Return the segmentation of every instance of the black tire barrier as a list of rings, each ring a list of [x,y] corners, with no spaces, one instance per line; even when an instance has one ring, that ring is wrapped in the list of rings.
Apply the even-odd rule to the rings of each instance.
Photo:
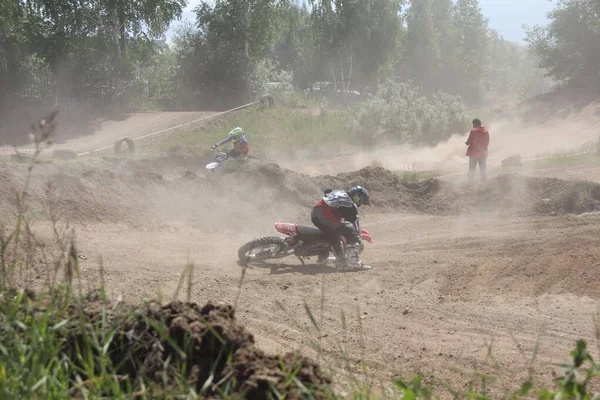
[[[275,100],[273,96],[269,94],[266,94],[260,98],[260,103],[264,106],[268,108],[273,107],[275,103]]]
[[[117,140],[114,145],[114,150],[115,154],[120,154],[122,151],[122,144],[125,143],[127,144],[128,151],[132,153],[135,151],[135,144],[133,140],[129,138],[122,138],[124,139]]]
[[[56,149],[58,150],[54,150],[52,156],[54,159],[58,159],[67,160],[77,159],[78,156],[76,152],[71,150],[63,149]]]

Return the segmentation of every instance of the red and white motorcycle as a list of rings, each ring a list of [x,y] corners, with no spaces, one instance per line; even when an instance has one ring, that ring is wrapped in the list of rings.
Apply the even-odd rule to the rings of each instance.
[[[278,259],[293,256],[297,257],[304,266],[304,258],[318,257],[318,262],[323,263],[329,260],[335,260],[335,257],[329,257],[332,247],[320,230],[314,227],[305,226],[288,223],[275,223],[275,228],[278,232],[284,234],[285,238],[274,236],[264,237],[253,240],[240,247],[238,251],[238,256],[241,263],[246,264],[274,259]],[[364,229],[360,229],[360,233],[362,240],[372,243],[371,237],[368,231]],[[346,248],[346,239],[342,236],[342,248]],[[363,249],[362,245],[359,250],[359,254]]]

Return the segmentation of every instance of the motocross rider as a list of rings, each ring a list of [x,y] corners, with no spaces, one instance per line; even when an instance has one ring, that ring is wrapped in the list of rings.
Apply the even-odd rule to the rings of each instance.
[[[226,153],[228,158],[246,156],[249,152],[249,147],[247,139],[241,127],[236,127],[229,132],[228,136],[223,139],[210,148],[214,150],[222,145],[233,141],[233,148]]]
[[[362,205],[370,205],[370,200],[367,190],[360,186],[354,186],[348,191],[327,189],[324,194],[323,198],[313,207],[311,218],[314,225],[324,233],[334,250],[336,257],[336,265],[341,268],[346,268],[371,269],[358,260],[358,250],[361,243],[360,230],[358,219],[358,208]],[[346,238],[348,245],[348,254],[352,260],[348,260],[344,251],[341,246],[341,235]]]

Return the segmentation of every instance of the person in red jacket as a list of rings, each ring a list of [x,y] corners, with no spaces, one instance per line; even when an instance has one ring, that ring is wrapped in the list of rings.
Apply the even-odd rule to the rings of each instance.
[[[473,182],[476,167],[479,165],[481,180],[486,181],[486,163],[488,152],[488,148],[490,139],[488,130],[482,125],[480,120],[476,118],[472,121],[473,127],[466,142],[465,143],[468,147],[466,154],[469,158],[469,174],[468,172],[469,183]]]

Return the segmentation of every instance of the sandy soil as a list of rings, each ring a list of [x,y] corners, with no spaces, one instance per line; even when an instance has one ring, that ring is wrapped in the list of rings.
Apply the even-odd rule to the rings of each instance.
[[[216,113],[214,112],[151,112],[147,113],[138,113],[126,115],[122,121],[104,121],[99,124],[93,136],[84,137],[67,141],[62,147],[81,153],[111,145],[117,140],[126,137],[133,139],[155,132],[200,119]]]
[[[68,149],[78,153],[82,153],[98,149],[106,146],[110,146],[114,145],[115,141],[127,137],[133,139],[145,135],[200,119],[214,114],[217,112],[145,112],[143,113],[134,113],[119,115],[115,118],[109,119],[100,118],[90,123],[85,132],[80,132],[81,137],[73,138],[52,146],[51,150]],[[111,148],[101,154],[112,154],[112,146]],[[21,146],[26,149],[34,147],[31,145],[27,146]]]
[[[465,390],[465,383],[482,381],[476,372],[486,372],[498,378],[490,385],[493,395],[514,387],[524,378],[539,345],[532,369],[536,383],[551,383],[557,362],[566,361],[577,339],[587,339],[594,355],[600,357],[593,316],[597,315],[600,296],[600,215],[596,212],[579,215],[555,215],[490,207],[464,210],[446,205],[470,197],[463,187],[464,176],[453,180],[456,186],[431,184],[423,187],[403,186],[390,171],[369,175],[374,203],[382,206],[365,212],[362,225],[371,231],[374,243],[368,244],[362,259],[373,266],[372,271],[340,273],[333,268],[290,263],[248,270],[244,276],[236,261],[237,248],[250,239],[276,234],[271,225],[276,222],[308,222],[310,201],[327,185],[356,183],[362,176],[315,179],[291,175],[260,165],[249,175],[218,187],[196,177],[182,183],[166,183],[156,170],[151,166],[116,160],[114,165],[102,164],[79,165],[60,173],[75,175],[58,181],[71,197],[69,212],[75,219],[84,287],[96,287],[103,278],[109,293],[131,302],[173,298],[186,263],[195,263],[191,295],[194,302],[221,301],[237,305],[238,318],[255,334],[258,345],[271,353],[297,349],[324,362],[339,382],[349,382],[351,376],[387,383],[392,376],[434,371],[456,389]],[[69,147],[84,150],[107,144],[122,136],[133,137],[166,127],[173,122],[160,118],[161,125],[149,114],[141,120],[131,118],[112,127],[107,123],[106,134],[69,142]],[[585,166],[521,171],[524,175],[600,180],[600,167]],[[572,125],[565,123],[550,131],[556,143],[544,145],[549,150],[565,143],[560,133]],[[496,190],[483,191],[482,198],[490,204],[507,189],[499,179]],[[550,127],[546,124],[526,140],[539,140]],[[0,176],[3,183],[15,185],[14,171]],[[542,202],[542,189],[522,198]],[[315,330],[304,306],[306,302],[320,327]],[[47,223],[36,223],[36,232],[50,234]],[[578,143],[589,139],[593,134],[579,129]],[[508,138],[499,153],[510,154],[512,143]],[[435,202],[429,209],[419,210],[419,200]],[[599,191],[595,186],[584,190],[597,201]],[[324,164],[299,169],[316,173]],[[44,277],[39,275],[33,282],[41,286]],[[190,121],[205,114],[189,114]]]
[[[363,259],[375,268],[367,272],[339,273],[333,268],[292,263],[248,270],[240,289],[241,269],[236,263],[236,249],[244,242],[258,236],[275,234],[266,223],[254,230],[250,227],[216,230],[193,227],[183,222],[168,223],[157,229],[133,228],[127,225],[90,223],[78,227],[77,237],[81,252],[87,258],[81,265],[84,284],[93,287],[99,283],[98,257],[102,258],[106,286],[110,292],[132,302],[173,297],[186,262],[195,264],[192,300],[202,303],[208,300],[237,303],[239,320],[256,336],[257,344],[271,353],[297,349],[316,358],[315,343],[321,346],[321,360],[330,367],[340,382],[347,382],[348,374],[364,377],[362,362],[366,368],[368,379],[385,381],[398,374],[435,371],[440,378],[452,381],[459,375],[460,382],[477,381],[474,371],[487,372],[500,380],[490,386],[497,394],[506,386],[514,388],[515,380],[525,377],[536,346],[540,348],[532,367],[537,382],[550,383],[557,363],[565,361],[577,338],[585,338],[595,347],[595,329],[592,317],[597,313],[600,294],[600,216],[592,215],[524,218],[498,212],[448,216],[414,215],[373,211],[364,217],[363,226],[371,231],[375,243],[368,244]],[[306,301],[321,326],[319,333],[314,329],[304,307]]]

